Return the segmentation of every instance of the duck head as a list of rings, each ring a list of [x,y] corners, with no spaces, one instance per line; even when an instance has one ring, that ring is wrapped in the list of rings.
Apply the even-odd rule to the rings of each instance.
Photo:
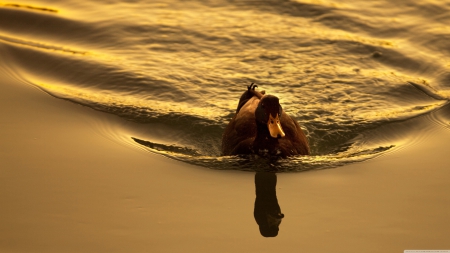
[[[281,105],[279,104],[279,100],[276,96],[270,95],[264,95],[261,99],[255,112],[256,121],[260,124],[267,125],[271,138],[281,138],[285,136],[285,134],[282,128],[280,120],[281,119],[282,109]]]

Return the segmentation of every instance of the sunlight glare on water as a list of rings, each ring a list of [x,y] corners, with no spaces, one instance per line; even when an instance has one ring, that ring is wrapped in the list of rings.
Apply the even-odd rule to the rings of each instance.
[[[308,135],[313,156],[308,158],[296,158],[280,163],[287,167],[286,171],[295,171],[324,166],[334,166],[376,156],[396,146],[396,141],[365,144],[368,133],[388,124],[407,120],[439,109],[447,103],[450,84],[448,40],[450,36],[450,4],[445,1],[404,1],[400,2],[380,1],[358,1],[350,3],[338,1],[192,1],[188,3],[181,1],[146,2],[142,1],[108,1],[84,2],[66,0],[57,2],[37,1],[22,3],[9,2],[0,4],[0,48],[11,64],[12,70],[53,96],[62,98],[122,117],[139,125],[146,124],[156,132],[166,129],[177,131],[177,139],[158,140],[141,132],[129,133],[128,139],[152,150],[179,160],[215,168],[229,168],[220,156],[220,143],[223,130],[236,108],[239,97],[251,82],[257,83],[260,89],[278,96],[285,111],[298,120]],[[230,163],[239,162],[239,158],[228,158]]]

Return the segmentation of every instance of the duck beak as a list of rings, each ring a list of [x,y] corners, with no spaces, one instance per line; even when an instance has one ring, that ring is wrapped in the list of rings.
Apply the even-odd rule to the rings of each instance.
[[[285,136],[285,134],[281,126],[281,125],[278,113],[275,117],[274,119],[270,113],[269,115],[269,119],[267,124],[271,137],[276,138],[281,138]]]

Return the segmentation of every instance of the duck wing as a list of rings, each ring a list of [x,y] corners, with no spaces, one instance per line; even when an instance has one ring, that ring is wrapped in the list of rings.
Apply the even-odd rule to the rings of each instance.
[[[236,112],[236,115],[240,110],[249,100],[255,96],[259,99],[261,99],[263,95],[264,97],[265,92],[264,90],[260,92],[255,90],[258,86],[253,83],[251,85],[247,86],[247,91],[246,91],[241,95]]]
[[[280,121],[286,136],[283,138],[279,139],[279,144],[282,151],[289,155],[309,155],[310,153],[308,142],[306,136],[297,121],[283,111]]]
[[[246,100],[246,103],[239,108],[238,107],[238,111],[227,126],[224,132],[222,139],[222,155],[248,154],[252,153],[253,147],[252,145],[257,133],[257,129],[255,115],[255,111],[258,105],[260,99],[256,96],[252,96],[250,99]]]

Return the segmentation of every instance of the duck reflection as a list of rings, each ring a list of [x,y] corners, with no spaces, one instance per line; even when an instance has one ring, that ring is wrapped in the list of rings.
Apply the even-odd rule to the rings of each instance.
[[[276,237],[278,234],[280,224],[285,215],[281,213],[281,210],[277,200],[276,191],[277,178],[275,173],[265,172],[257,172],[255,176],[255,180],[256,196],[254,210],[254,217],[259,227],[260,232],[262,236],[267,237]]]

